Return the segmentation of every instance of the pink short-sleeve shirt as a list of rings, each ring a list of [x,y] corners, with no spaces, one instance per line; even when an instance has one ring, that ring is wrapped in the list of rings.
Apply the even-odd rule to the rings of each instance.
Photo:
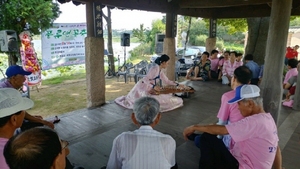
[[[217,72],[218,68],[219,59],[218,58],[212,59],[211,58],[209,59],[211,62],[211,70]]]
[[[274,161],[278,143],[277,127],[270,113],[260,113],[250,116],[246,117],[238,122],[232,123],[225,126],[227,129],[235,144],[230,147],[230,151],[239,163],[239,169],[263,169],[272,168],[273,161]]]
[[[232,104],[228,104],[228,101],[233,98],[235,97],[235,90],[234,90],[227,92],[222,95],[221,101],[221,105],[217,116],[220,120],[225,121],[229,121],[231,123],[236,122],[244,118],[241,114],[238,108],[238,104],[236,103]]]
[[[286,73],[283,84],[286,84],[291,77],[299,75],[298,74],[298,72],[297,68],[293,68],[291,69]]]
[[[4,138],[0,138],[0,169],[9,169],[9,168],[6,162],[5,158],[3,154],[4,147],[8,140],[9,139]]]

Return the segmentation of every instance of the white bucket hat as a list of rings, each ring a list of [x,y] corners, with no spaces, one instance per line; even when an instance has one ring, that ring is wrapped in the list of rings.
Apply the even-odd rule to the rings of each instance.
[[[1,88],[0,91],[0,118],[12,115],[20,111],[25,110],[32,108],[34,104],[32,100],[21,96],[20,92],[15,89],[11,88]]]

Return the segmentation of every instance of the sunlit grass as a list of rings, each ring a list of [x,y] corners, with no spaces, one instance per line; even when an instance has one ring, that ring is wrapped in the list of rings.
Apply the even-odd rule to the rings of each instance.
[[[84,73],[77,73],[79,74],[65,75],[64,75],[48,79],[42,81],[42,83],[43,85],[60,84],[67,81],[68,80],[84,79],[86,76],[86,74]]]

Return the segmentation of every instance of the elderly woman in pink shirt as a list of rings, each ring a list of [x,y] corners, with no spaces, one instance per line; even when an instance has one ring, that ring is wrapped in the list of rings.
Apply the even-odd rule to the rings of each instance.
[[[236,57],[237,53],[238,52],[232,51],[231,50],[229,60],[225,61],[223,66],[222,75],[223,73],[222,80],[222,84],[230,84],[231,79],[233,75],[235,69],[241,65],[236,61]]]
[[[288,69],[289,69],[285,76],[283,83],[283,88],[285,88],[285,86],[288,81],[291,77],[296,76],[298,75],[297,64],[298,66],[298,61],[295,59],[291,59],[289,60],[288,61]]]

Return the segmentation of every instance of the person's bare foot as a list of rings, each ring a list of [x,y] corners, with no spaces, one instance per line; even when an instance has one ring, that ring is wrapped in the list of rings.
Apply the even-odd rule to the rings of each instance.
[[[190,76],[186,76],[186,79],[189,80],[192,78]]]

